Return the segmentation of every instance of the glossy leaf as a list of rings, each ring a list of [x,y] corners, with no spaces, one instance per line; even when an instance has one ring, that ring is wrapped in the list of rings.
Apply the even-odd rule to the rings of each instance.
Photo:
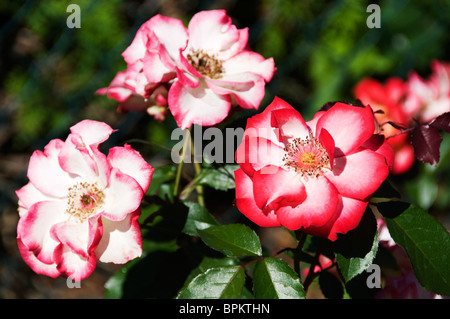
[[[212,226],[218,226],[219,224],[215,218],[208,212],[206,208],[202,206],[197,203],[191,202],[185,202],[185,205],[190,208],[187,217],[186,223],[183,230],[186,234],[193,236],[198,236],[197,229],[204,229],[208,228]]]
[[[242,224],[232,224],[228,225],[224,225],[211,227],[202,230],[198,230],[199,235],[206,245],[225,254],[225,255],[238,257],[243,256],[259,256],[262,254],[262,250],[259,238],[256,233],[247,226]]]
[[[378,233],[373,237],[373,242],[371,250],[363,257],[355,257],[347,258],[340,254],[336,254],[336,259],[341,273],[346,283],[367,269],[373,262],[375,258],[378,248]]]
[[[412,133],[411,137],[415,155],[417,159],[425,163],[437,166],[440,157],[439,148],[442,141],[442,138],[439,132],[436,128],[426,125],[420,125],[415,127]]]
[[[448,258],[448,254],[450,250],[450,235],[442,225],[432,216],[422,209],[412,204],[410,208],[394,219],[385,218],[391,236],[397,244],[404,248],[411,262],[415,274],[422,286],[426,289],[444,295],[450,295],[450,270]]]
[[[450,112],[445,112],[447,113],[444,113],[439,116],[430,123],[430,126],[439,130],[442,130],[446,132],[446,133],[450,133]]]
[[[305,299],[305,294],[298,275],[287,263],[278,258],[268,257],[260,260],[257,263],[253,273],[254,294],[256,299]]]
[[[222,190],[224,191],[235,188],[234,171],[240,167],[237,165],[226,165],[216,169],[211,168],[207,168],[203,170],[199,179],[198,183],[203,185],[207,185],[217,190]]]
[[[197,276],[184,288],[178,294],[177,299],[236,299],[241,298],[245,281],[245,272],[243,267],[237,266],[225,266],[221,267],[210,268]]]
[[[338,240],[334,243],[336,254],[336,259],[341,273],[345,281],[347,282],[362,272],[370,266],[375,258],[378,247],[378,237],[376,220],[369,207],[364,214],[357,228],[349,232],[343,236],[339,236]]]

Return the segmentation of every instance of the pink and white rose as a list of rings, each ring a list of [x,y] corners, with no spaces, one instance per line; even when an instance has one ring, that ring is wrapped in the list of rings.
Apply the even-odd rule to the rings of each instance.
[[[169,83],[168,106],[179,127],[187,128],[194,124],[209,126],[217,124],[226,118],[233,104],[243,108],[258,109],[265,93],[265,84],[270,81],[275,71],[273,58],[266,59],[248,48],[248,28],[238,29],[224,10],[200,11],[194,15],[186,28],[180,19],[156,15],[141,26],[131,44],[122,54],[136,84],[132,85],[137,93],[145,97],[148,88],[163,83]],[[106,93],[103,89],[99,93]]]
[[[374,134],[374,117],[370,107],[357,107],[341,103],[337,103],[328,110],[318,112],[311,121],[305,122],[301,115],[291,106],[279,98],[275,98],[265,111],[248,119],[243,140],[236,152],[236,161],[241,167],[235,171],[236,191],[236,204],[239,210],[252,221],[263,227],[273,227],[284,226],[291,230],[300,230],[309,234],[335,240],[338,234],[344,234],[358,226],[372,194],[388,176],[393,156],[392,149],[382,135]]]
[[[52,277],[67,276],[75,280],[80,280],[89,276],[95,268],[97,261],[122,264],[141,255],[142,251],[142,244],[140,228],[137,220],[140,214],[140,203],[149,186],[154,169],[144,160],[140,154],[129,146],[111,148],[107,156],[99,151],[99,145],[106,140],[114,130],[105,123],[89,120],[84,120],[71,127],[71,132],[65,141],[58,139],[51,140],[43,151],[37,150],[31,156],[28,169],[29,182],[16,192],[19,199],[19,220],[17,230],[17,242],[24,261],[37,273]]]
[[[412,72],[409,76],[407,83],[407,97],[403,107],[405,111],[413,118],[417,119],[424,123],[428,123],[443,113],[450,112],[450,63],[434,60],[431,64],[432,73],[427,80],[422,79],[416,72]]]

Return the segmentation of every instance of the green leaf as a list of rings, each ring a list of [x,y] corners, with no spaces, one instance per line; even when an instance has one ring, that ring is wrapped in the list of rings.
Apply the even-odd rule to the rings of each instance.
[[[184,286],[186,287],[192,280],[194,278],[200,274],[211,268],[222,266],[235,266],[240,264],[240,263],[239,259],[233,257],[217,258],[213,258],[205,256],[197,267],[193,269],[187,278]]]
[[[226,165],[217,169],[207,168],[202,171],[201,176],[198,182],[200,184],[207,185],[217,190],[222,190],[224,191],[235,188],[234,171],[238,169],[240,165],[229,164],[231,165]]]
[[[338,264],[340,271],[346,282],[350,281],[352,279],[356,276],[361,273],[365,270],[372,264],[377,252],[378,248],[378,234],[376,233],[373,239],[372,249],[362,258],[356,257],[347,258],[337,252],[336,256],[336,260]]]
[[[238,257],[245,256],[262,256],[262,247],[259,238],[256,233],[247,226],[242,224],[231,224],[229,225],[214,226],[202,230],[198,230],[199,235],[206,245],[225,254],[225,255]]]
[[[173,165],[168,165],[166,166],[156,167],[152,176],[151,184],[150,185],[147,191],[147,194],[153,194],[157,192],[160,188],[162,184],[170,181],[175,178],[176,171],[176,167]]]
[[[305,299],[305,294],[300,279],[296,272],[285,262],[279,258],[267,257],[258,261],[253,273],[253,289],[255,294],[255,298],[260,299]]]
[[[193,236],[198,236],[197,229],[204,229],[208,228],[212,226],[218,226],[219,224],[215,218],[207,211],[205,207],[202,206],[197,203],[191,202],[187,202],[183,203],[189,208],[189,210],[187,218],[186,223],[183,230],[186,234]]]
[[[336,254],[336,260],[344,280],[347,282],[368,268],[372,264],[377,252],[379,244],[376,219],[370,209],[367,209],[364,214],[357,228],[338,238],[338,240],[334,243]]]
[[[210,268],[204,272],[195,277],[185,288],[181,289],[176,299],[237,299],[241,298],[245,281],[245,272],[243,267],[237,266],[225,266],[221,267]]]
[[[450,295],[450,270],[448,256],[450,249],[450,235],[442,225],[432,216],[422,209],[412,204],[410,208],[394,219],[385,218],[386,223],[391,236],[397,244],[404,248],[411,262],[415,275],[423,287],[436,293],[447,296]]]

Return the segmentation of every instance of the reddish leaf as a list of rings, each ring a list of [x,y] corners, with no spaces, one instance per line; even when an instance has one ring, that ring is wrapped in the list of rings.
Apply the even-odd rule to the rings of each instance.
[[[446,133],[450,133],[450,112],[446,112],[448,113],[444,113],[439,116],[430,123],[430,126],[436,129],[445,131]]]
[[[420,125],[415,127],[412,133],[412,144],[414,148],[415,155],[417,159],[425,163],[428,163],[432,165],[437,165],[440,157],[439,148],[442,141],[442,137],[437,129],[427,125]]]

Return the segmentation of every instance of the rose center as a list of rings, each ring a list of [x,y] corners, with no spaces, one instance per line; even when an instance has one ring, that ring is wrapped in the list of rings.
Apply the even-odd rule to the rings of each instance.
[[[301,160],[304,165],[312,166],[312,165],[316,164],[316,154],[312,152],[304,152],[301,156]]]
[[[202,50],[191,50],[186,57],[189,63],[201,74],[205,76],[210,78],[215,79],[221,78],[224,71],[222,63],[224,63],[220,59],[215,56],[217,55],[211,55],[207,53]]]
[[[301,174],[301,176],[312,176],[319,177],[323,172],[323,170],[329,168],[329,157],[326,151],[320,143],[313,137],[307,137],[306,139],[294,138],[291,143],[287,144],[284,150],[286,152],[283,158],[285,166],[293,169],[297,172]]]
[[[102,191],[94,184],[84,183],[77,183],[68,189],[66,213],[77,222],[82,222],[89,218],[97,213],[99,209],[103,206],[104,199],[104,195]]]

